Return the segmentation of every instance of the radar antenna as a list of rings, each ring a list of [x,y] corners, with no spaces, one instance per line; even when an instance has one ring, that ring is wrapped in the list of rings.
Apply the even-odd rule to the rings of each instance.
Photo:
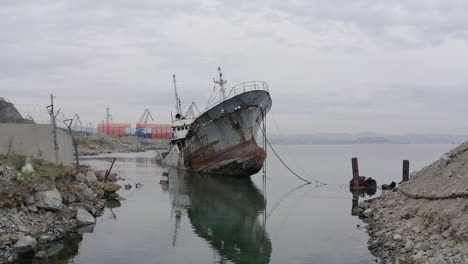
[[[222,77],[222,71],[220,67],[218,65],[219,79],[220,80],[217,80],[213,79],[215,83],[216,84],[220,85],[220,90],[224,101],[226,98],[225,92],[225,88],[224,86],[227,82],[227,80],[224,80]]]

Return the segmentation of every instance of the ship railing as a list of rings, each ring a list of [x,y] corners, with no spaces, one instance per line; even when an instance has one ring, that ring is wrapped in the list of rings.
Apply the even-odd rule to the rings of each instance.
[[[214,102],[210,100],[210,101],[207,105],[205,111],[214,106],[222,102],[238,95],[245,92],[259,90],[263,90],[269,92],[267,83],[263,81],[247,81],[249,82],[244,82],[236,85],[231,88],[229,92],[224,99],[219,100],[215,101]]]
[[[266,82],[262,81],[249,81],[247,82],[241,83],[231,88],[231,89],[226,99],[237,95],[244,92],[258,90],[263,90],[268,92],[268,85]]]

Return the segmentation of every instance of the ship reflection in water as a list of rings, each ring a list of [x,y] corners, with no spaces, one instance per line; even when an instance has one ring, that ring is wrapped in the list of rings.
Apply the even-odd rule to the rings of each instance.
[[[265,229],[265,200],[263,195],[249,178],[223,177],[188,173],[184,171],[172,169],[169,176],[170,181],[169,186],[163,187],[168,191],[171,198],[174,224],[174,231],[173,246],[177,244],[177,231],[181,217],[187,216],[196,235],[208,242],[221,259],[220,262],[229,261],[236,263],[269,263],[272,249],[272,243]]]

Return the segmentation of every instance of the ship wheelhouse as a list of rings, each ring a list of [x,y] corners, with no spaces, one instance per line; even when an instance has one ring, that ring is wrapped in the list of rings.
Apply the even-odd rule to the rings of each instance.
[[[189,132],[191,125],[194,120],[195,119],[189,118],[184,118],[182,119],[174,120],[172,124],[171,133],[171,144],[174,145],[178,146],[179,150],[181,150],[186,147],[186,143],[187,135]]]

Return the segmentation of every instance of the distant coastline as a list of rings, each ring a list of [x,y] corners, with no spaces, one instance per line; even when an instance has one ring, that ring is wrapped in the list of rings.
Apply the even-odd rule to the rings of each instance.
[[[380,134],[369,132],[364,133],[358,133],[354,134],[350,133],[331,133],[309,134],[303,134],[269,135],[270,142],[274,144],[306,145],[332,145],[355,144],[460,144],[468,140],[468,136],[462,135],[440,134],[410,134],[392,135]]]

